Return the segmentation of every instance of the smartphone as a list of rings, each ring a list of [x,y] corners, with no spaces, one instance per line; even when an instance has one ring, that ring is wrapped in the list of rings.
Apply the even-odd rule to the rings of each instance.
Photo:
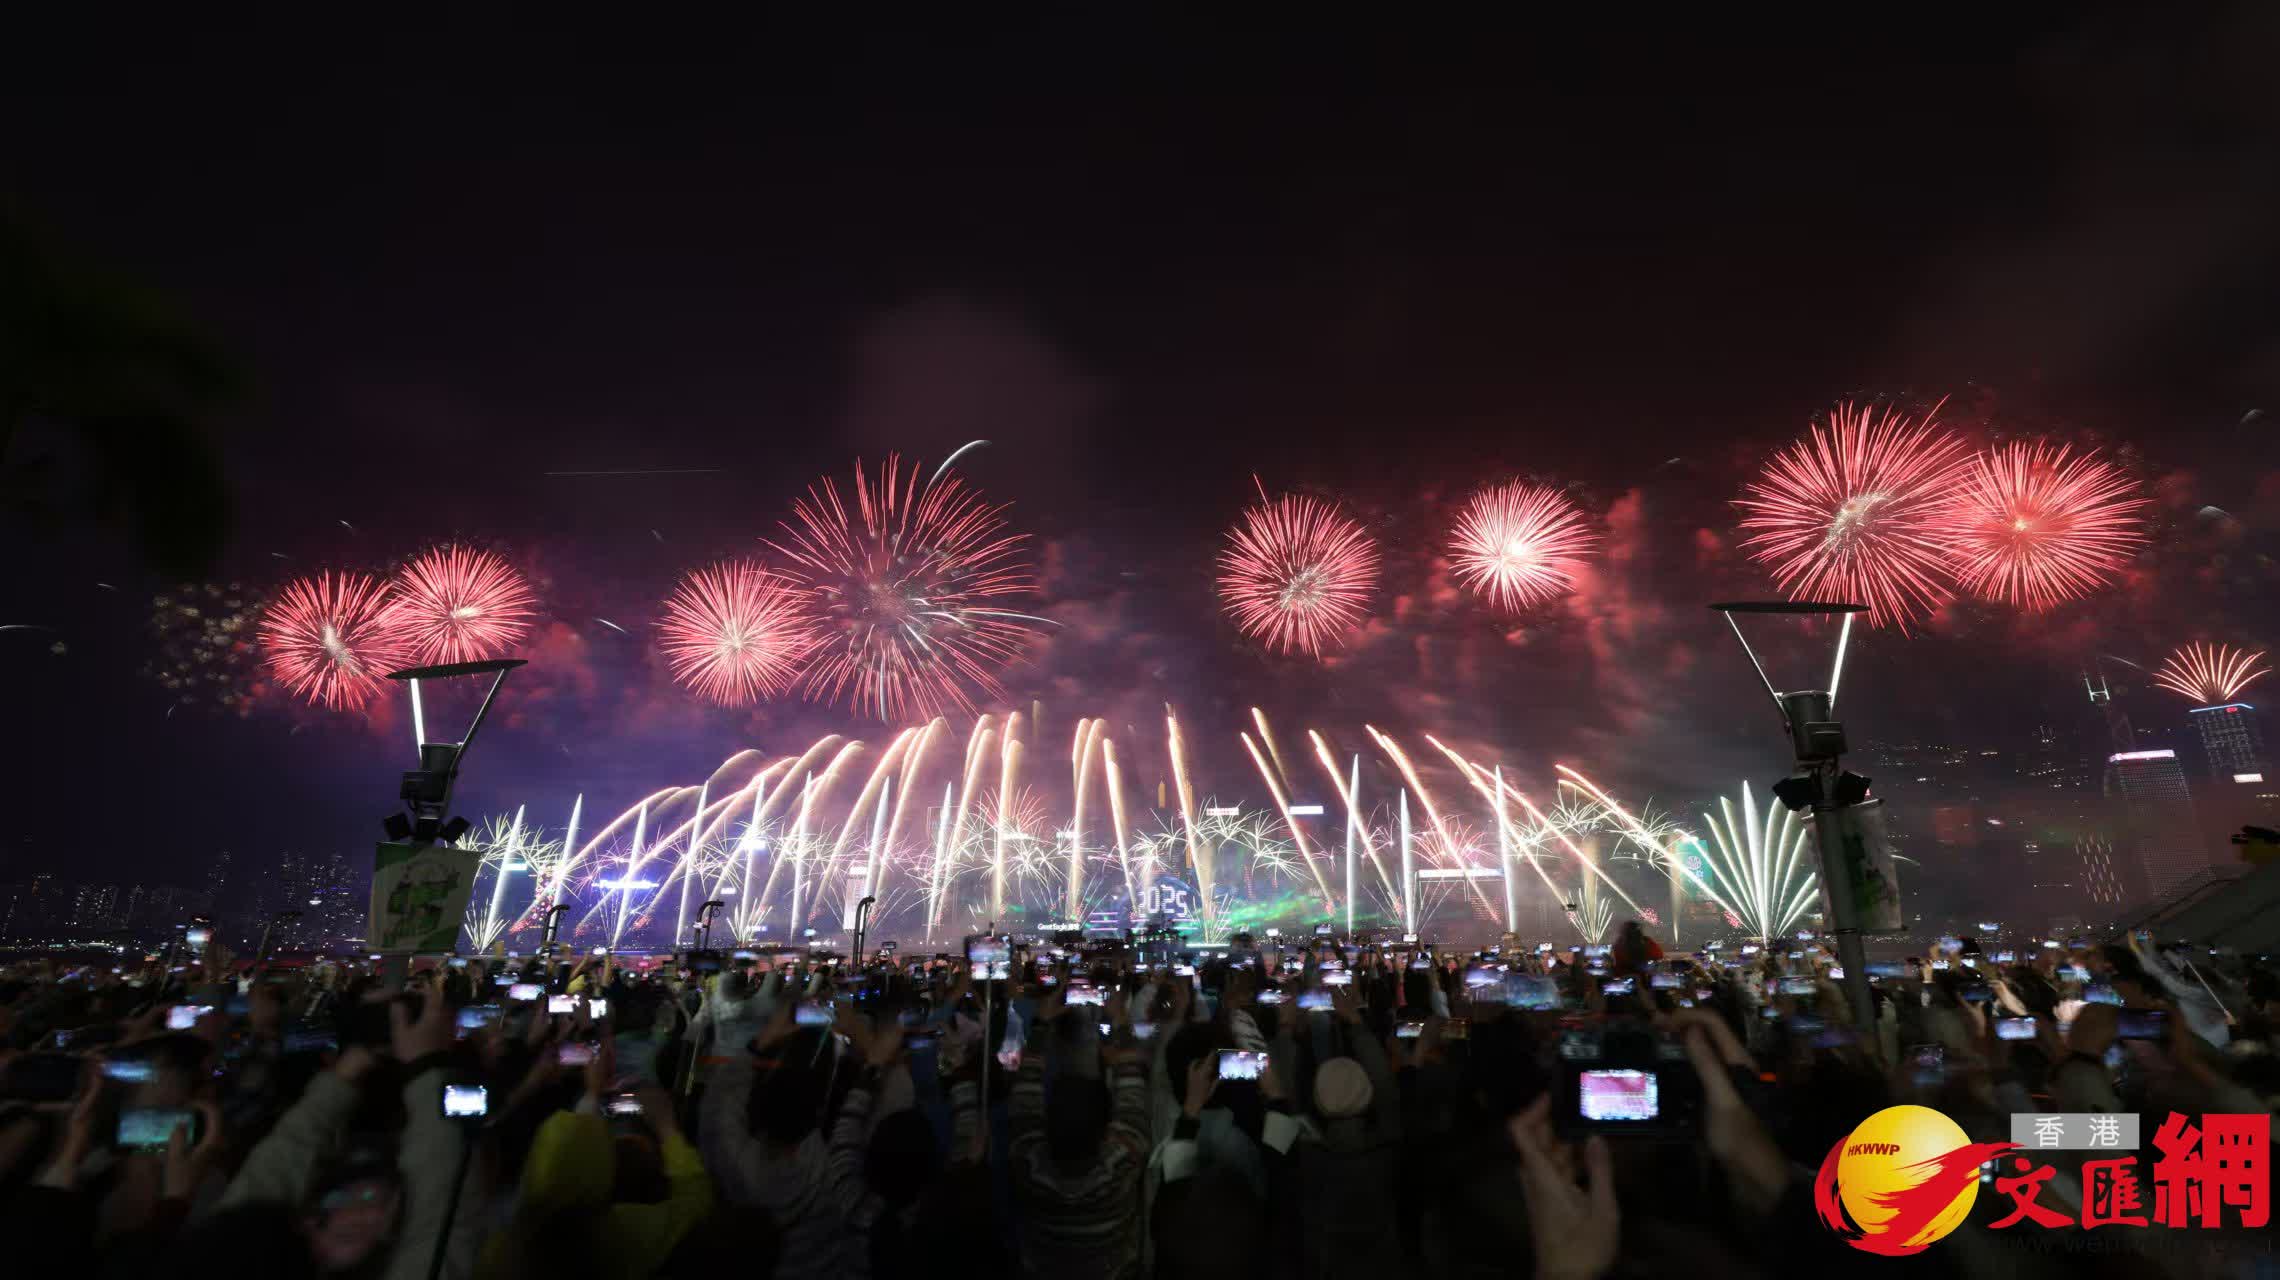
[[[2085,1003],[2101,1003],[2119,1006],[2123,1002],[2110,984],[2094,983],[2085,986],[2081,997]]]
[[[604,1102],[603,1109],[604,1115],[612,1119],[641,1117],[644,1113],[638,1095],[630,1091],[621,1091],[608,1095]]]
[[[1608,995],[1629,995],[1635,993],[1635,978],[1627,976],[1607,979],[1602,986],[1602,993]]]
[[[127,1059],[109,1059],[104,1062],[102,1072],[107,1078],[125,1083],[146,1083],[155,1077],[155,1065],[147,1059],[131,1058]]]
[[[1321,989],[1309,989],[1300,993],[1297,1003],[1298,1008],[1303,1011],[1328,1011],[1335,1009],[1335,1002],[1331,992]]]
[[[1552,944],[1547,943],[1537,944],[1535,950],[1537,954],[1547,954],[1553,951]]]
[[[2010,1041],[2020,1041],[2033,1040],[2036,1035],[2035,1019],[2031,1017],[2004,1017],[1996,1020],[1996,1032],[1998,1039]]]
[[[1507,1003],[1527,1010],[1538,1011],[1557,1009],[1560,1003],[1560,994],[1556,983],[1548,977],[1524,974],[1506,975],[1504,987]]]
[[[1352,983],[1352,975],[1350,971],[1340,970],[1324,971],[1320,976],[1322,983],[1327,986],[1350,987]]]
[[[126,1150],[161,1150],[167,1146],[170,1136],[177,1128],[187,1126],[189,1145],[195,1147],[201,1138],[200,1113],[190,1108],[128,1108],[120,1110],[115,1145]]]
[[[543,985],[538,983],[518,982],[509,986],[508,999],[519,1002],[532,1002],[541,998],[545,993]]]
[[[1173,965],[1172,971],[1175,976],[1188,977],[1195,977],[1196,970],[1194,964],[1184,963]]]
[[[1314,932],[1317,936],[1328,936],[1332,934],[1332,927],[1327,924],[1322,924],[1315,927]]]
[[[2116,1037],[2122,1040],[2160,1040],[2166,1037],[2168,1025],[2168,1011],[2157,1009],[2125,1009],[2120,1010],[2116,1026]]]
[[[1468,966],[1464,979],[1465,987],[1474,988],[1493,986],[1501,986],[1504,976],[1503,969],[1500,965],[1482,963]]]
[[[194,1029],[201,1018],[213,1011],[210,1005],[183,1004],[170,1007],[165,1023],[170,1031],[185,1031]]]
[[[448,1119],[465,1119],[480,1118],[488,1115],[488,1091],[484,1085],[445,1084],[441,1101],[441,1114]]]
[[[1745,956],[1755,955],[1760,953],[1761,949],[1758,944],[1745,944],[1741,949],[1741,954]]]
[[[1712,989],[1698,987],[1693,990],[1693,999],[1700,1002],[1706,1002],[1712,1000],[1714,993]]]
[[[1840,981],[1844,980],[1846,973],[1845,969],[1841,966],[1831,966],[1828,972],[1828,977],[1833,981]]]
[[[1586,1069],[1579,1074],[1577,1114],[1580,1119],[1593,1123],[1640,1123],[1660,1119],[1660,1088],[1657,1072],[1625,1068],[1621,1069]]]
[[[1906,975],[1905,965],[1888,962],[1871,962],[1866,967],[1866,973],[1872,979],[1899,979]]]
[[[801,1026],[829,1026],[833,1020],[833,1010],[829,1003],[817,1000],[802,1000],[795,1008],[795,1024]]]
[[[1257,992],[1255,998],[1256,1003],[1263,1005],[1279,1005],[1284,1003],[1286,998],[1282,991],[1269,989]],[[1072,997],[1077,993],[1071,992]]]
[[[1930,962],[1931,969],[1938,971],[1944,971],[1949,969],[1950,965],[1948,961],[1944,959],[1935,959]]]
[[[1135,1039],[1146,1040],[1156,1035],[1158,1030],[1157,1023],[1140,1021],[1131,1024]]]
[[[1993,959],[1996,964],[2009,964],[2016,962],[2016,952],[2009,950],[2003,950],[1995,953]]]
[[[967,940],[966,956],[970,964],[1006,964],[1010,959],[1010,944],[1004,937],[976,936]]]
[[[1803,996],[1816,994],[1817,988],[1815,982],[1811,977],[1792,976],[1781,979],[1778,990],[1782,995]]]
[[[608,1003],[606,998],[594,997],[588,1000],[589,1017],[594,1020],[602,1020],[608,1018]]]
[[[1409,1040],[1418,1038],[1421,1034],[1424,1025],[1423,1021],[1405,1021],[1398,1024],[1396,1028],[1396,1037],[1400,1039]]]
[[[556,994],[548,997],[548,1014],[554,1016],[568,1016],[576,1014],[580,997],[568,994]]]
[[[1683,982],[1682,976],[1678,974],[1657,972],[1650,976],[1650,988],[1656,990],[1672,990],[1681,989]]]
[[[210,940],[210,929],[203,927],[193,927],[185,931],[184,940],[186,945],[193,948],[203,948]]]
[[[463,1035],[487,1028],[497,1023],[502,1014],[501,1006],[494,1004],[462,1006],[457,1015],[457,1030]]]
[[[1986,1003],[1991,1001],[1993,997],[1992,989],[1984,983],[1974,983],[1961,987],[1958,993],[1961,999],[1974,1003]]]
[[[1419,935],[1413,933],[1405,933],[1402,937],[1402,942],[1406,944],[1417,944]]]
[[[1084,1005],[1099,1006],[1105,1003],[1106,993],[1103,989],[1088,984],[1082,985],[1072,982],[1065,994],[1065,1003],[1072,1005]],[[1279,1003],[1279,993],[1268,991],[1259,992],[1258,1000],[1262,1003]],[[1269,1001],[1270,995],[1277,998]]]
[[[596,1042],[586,1041],[566,1041],[559,1046],[558,1055],[558,1064],[567,1067],[583,1067],[591,1063],[597,1052]]]
[[[455,956],[448,959],[447,963],[449,967],[456,969],[465,969],[468,965],[468,958]]]
[[[1257,1080],[1267,1064],[1269,1055],[1265,1052],[1230,1049],[1223,1049],[1218,1052],[1218,1077],[1223,1080]]]

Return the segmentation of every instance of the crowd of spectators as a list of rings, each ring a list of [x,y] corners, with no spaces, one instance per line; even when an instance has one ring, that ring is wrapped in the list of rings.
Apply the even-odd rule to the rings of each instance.
[[[2280,978],[2260,960],[2135,939],[1995,952],[1960,938],[1872,969],[1875,1025],[1856,1025],[1818,944],[1663,948],[1631,924],[1606,948],[1515,942],[1476,952],[1321,936],[1248,939],[1201,953],[1140,941],[992,946],[940,956],[694,953],[653,962],[506,957],[244,965],[215,945],[189,964],[19,961],[0,971],[0,1200],[15,1253],[118,1276],[619,1277],[662,1276],[1304,1277],[1898,1274],[2240,1274],[2271,1261],[2269,1233],[2244,1229],[2101,1235],[1990,1230],[2009,1203],[1984,1187],[1969,1224],[1918,1255],[1893,1259],[1857,1252],[1816,1216],[1812,1182],[1826,1154],[1872,1111],[1905,1101],[1938,1108],[1976,1140],[2004,1140],[2022,1111],[2138,1113],[2150,1135],[2166,1113],[2269,1113],[2280,1098]],[[1578,1079],[1613,1061],[1657,1077],[1657,1091],[1596,1112]],[[2073,1215],[2082,1190],[2063,1164],[2041,1204]]]

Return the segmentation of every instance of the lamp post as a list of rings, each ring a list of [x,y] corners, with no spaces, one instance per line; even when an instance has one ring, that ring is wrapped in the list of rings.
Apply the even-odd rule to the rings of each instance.
[[[1772,788],[1780,801],[1793,811],[1811,810],[1820,858],[1820,882],[1830,930],[1835,936],[1844,974],[1841,985],[1865,1044],[1876,1045],[1873,1005],[1868,984],[1863,937],[1864,927],[1882,931],[1897,927],[1896,897],[1887,874],[1878,885],[1874,859],[1881,850],[1870,847],[1880,838],[1865,821],[1849,821],[1846,813],[1867,801],[1868,779],[1843,771],[1840,761],[1847,747],[1843,726],[1834,713],[1854,617],[1867,606],[1832,602],[1728,602],[1709,606],[1724,616],[1782,717],[1795,759],[1795,770]],[[1842,617],[1841,629],[1826,688],[1783,692],[1775,688],[1736,620],[1737,613]],[[1879,911],[1876,920],[1864,919],[1863,905],[1874,894]]]

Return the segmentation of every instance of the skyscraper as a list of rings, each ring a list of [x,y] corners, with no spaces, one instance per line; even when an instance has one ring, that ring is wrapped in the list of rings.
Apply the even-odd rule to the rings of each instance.
[[[2194,708],[2190,713],[2199,731],[2213,781],[2221,785],[2228,783],[2249,784],[2262,781],[2265,764],[2261,728],[2256,710],[2251,704],[2234,703]]]
[[[2188,785],[2174,750],[2163,748],[2110,753],[2105,776],[2105,794],[2122,807],[2123,837],[2116,850],[2125,876],[2125,896],[2145,902],[2159,899],[2180,884],[2207,870],[2209,865]]]

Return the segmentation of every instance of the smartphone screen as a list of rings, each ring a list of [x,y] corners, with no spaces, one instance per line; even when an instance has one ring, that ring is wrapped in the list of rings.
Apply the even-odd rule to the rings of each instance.
[[[1351,972],[1343,970],[1335,971],[1326,971],[1321,974],[1321,980],[1326,986],[1350,987],[1352,980]]]
[[[1089,985],[1079,985],[1073,982],[1065,993],[1066,1004],[1099,1006],[1105,1002],[1106,992],[1100,988]],[[1258,999],[1260,1003],[1272,1003],[1279,1002],[1279,993],[1269,991],[1259,992]],[[1269,1001],[1270,995],[1277,998]]]
[[[457,1016],[457,1028],[462,1035],[489,1027],[498,1021],[502,1012],[500,1006],[493,1004],[469,1005],[460,1009]]]
[[[510,985],[508,992],[509,999],[520,1002],[530,1002],[535,1001],[545,994],[543,986],[537,983],[518,982]]]
[[[446,1118],[477,1118],[487,1115],[488,1109],[487,1087],[481,1085],[447,1084],[444,1088],[441,1101],[442,1113]]]
[[[203,1016],[212,1012],[212,1006],[184,1004],[171,1007],[167,1015],[167,1026],[169,1030],[178,1031],[193,1030]]]
[[[1264,1052],[1228,1049],[1219,1050],[1218,1061],[1218,1077],[1223,1080],[1257,1080],[1268,1061],[1268,1055]]]
[[[1537,1011],[1559,1008],[1560,997],[1557,985],[1552,979],[1535,975],[1513,974],[1506,977],[1505,988],[1507,1002],[1523,1009]]]
[[[1590,1069],[1579,1073],[1578,1114],[1583,1120],[1595,1122],[1649,1122],[1659,1117],[1659,1083],[1655,1072],[1630,1069]]]
[[[823,1001],[802,1000],[795,1009],[795,1024],[801,1026],[826,1026],[831,1024],[833,1017],[831,1006]]]
[[[581,1041],[566,1041],[559,1046],[558,1061],[560,1065],[570,1067],[582,1067],[590,1064],[598,1051],[595,1042]]]
[[[1683,979],[1681,975],[1674,973],[1656,973],[1650,976],[1650,988],[1657,990],[1673,990],[1680,989],[1683,984]]]
[[[1329,991],[1318,989],[1308,989],[1299,995],[1297,1003],[1301,1011],[1326,1011],[1335,1009],[1335,1000]]]
[[[1010,961],[1010,944],[1003,937],[976,937],[968,940],[966,949],[968,962],[976,964],[987,963],[993,965],[1001,964]]]
[[[595,1020],[602,1020],[608,1018],[608,1003],[605,998],[595,997],[588,1000],[589,1016]]]
[[[186,930],[184,937],[185,945],[194,948],[201,948],[207,945],[210,938],[210,930],[203,927],[195,927]]]
[[[188,1140],[194,1147],[200,1138],[198,1112],[188,1108],[127,1108],[119,1113],[116,1145],[123,1149],[138,1150],[164,1149],[171,1135],[178,1127],[189,1127]]]
[[[2168,1012],[2157,1009],[2125,1009],[2118,1014],[2116,1037],[2123,1040],[2160,1040],[2166,1036]]]
[[[574,1015],[577,1011],[579,1000],[577,996],[566,994],[556,994],[548,998],[548,1014],[553,1015]]]
[[[638,1096],[629,1091],[610,1094],[604,1104],[604,1113],[611,1118],[631,1117],[640,1117],[644,1112]]]
[[[155,1072],[154,1063],[144,1059],[111,1059],[104,1062],[102,1070],[105,1077],[125,1083],[145,1083],[153,1079]]]
[[[1396,1038],[1406,1040],[1415,1039],[1420,1036],[1424,1025],[1422,1021],[1405,1021],[1396,1026]]]
[[[1285,1002],[1285,996],[1280,990],[1260,990],[1255,997],[1256,1004],[1264,1005],[1279,1005]],[[1072,1003],[1076,1003],[1074,996],[1078,993],[1071,991]]]
[[[2036,1033],[2035,1022],[2032,1017],[2007,1017],[1998,1019],[1996,1023],[1997,1037],[2002,1040],[2015,1041],[2034,1040]]]
[[[1627,976],[1619,978],[1612,978],[1605,981],[1602,988],[1604,994],[1611,995],[1626,995],[1633,994],[1635,990],[1635,979]]]

